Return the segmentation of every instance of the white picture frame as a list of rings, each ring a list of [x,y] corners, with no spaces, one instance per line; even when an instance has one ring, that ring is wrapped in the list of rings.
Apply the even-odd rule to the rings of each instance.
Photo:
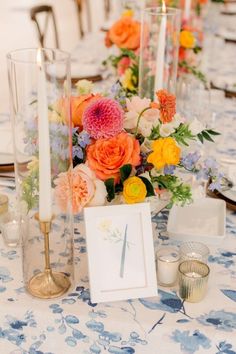
[[[84,208],[89,275],[91,300],[94,303],[123,300],[134,298],[140,298],[156,296],[158,294],[152,230],[150,207],[149,203],[139,203],[139,204],[96,207]]]

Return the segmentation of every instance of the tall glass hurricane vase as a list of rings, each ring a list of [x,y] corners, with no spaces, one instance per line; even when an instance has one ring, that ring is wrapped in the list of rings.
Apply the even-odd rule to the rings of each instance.
[[[180,24],[180,9],[170,8],[163,7],[152,7],[144,9],[142,19],[142,26],[141,41],[140,56],[139,79],[139,93],[141,97],[147,97],[153,99],[156,91],[163,89],[165,89],[172,93],[175,93],[176,85],[178,59]]]
[[[73,279],[73,227],[71,174],[72,164],[72,146],[70,108],[70,55],[61,51],[48,49],[29,49],[15,51],[8,54],[8,66],[11,108],[15,161],[15,169],[19,212],[21,216],[21,230],[23,266],[23,274],[26,287],[31,295],[41,298],[53,298],[61,295],[69,289]],[[62,182],[59,189],[58,183],[59,179]]]

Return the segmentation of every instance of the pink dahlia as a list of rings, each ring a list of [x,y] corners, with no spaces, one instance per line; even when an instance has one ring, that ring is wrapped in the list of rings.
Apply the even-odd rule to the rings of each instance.
[[[89,133],[91,137],[95,139],[110,138],[115,136],[120,133],[123,129],[124,113],[119,103],[112,99],[108,98],[102,98],[90,104],[84,112],[82,120],[83,120],[83,125],[84,129]]]

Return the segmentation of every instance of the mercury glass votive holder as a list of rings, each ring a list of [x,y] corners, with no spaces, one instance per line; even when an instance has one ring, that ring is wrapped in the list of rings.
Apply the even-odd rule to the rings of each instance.
[[[207,264],[204,263],[197,260],[188,260],[180,263],[178,270],[179,270],[179,293],[180,297],[186,301],[194,303],[199,302],[205,297],[207,289],[208,278],[209,276],[210,270]]]
[[[209,253],[209,248],[204,244],[200,242],[188,241],[190,242],[185,242],[182,244],[181,245],[179,250],[180,254],[180,257],[181,261],[190,260],[198,260],[204,263],[207,263],[210,251]]]
[[[161,247],[157,252],[157,276],[158,284],[162,286],[166,286],[169,287],[174,286],[177,280],[178,275],[179,257],[179,253],[177,248],[169,246],[164,246],[166,247]]]

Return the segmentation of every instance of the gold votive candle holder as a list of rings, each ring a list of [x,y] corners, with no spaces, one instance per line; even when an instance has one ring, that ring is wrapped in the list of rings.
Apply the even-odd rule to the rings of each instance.
[[[188,260],[180,263],[178,270],[179,270],[179,293],[180,297],[189,302],[195,303],[200,301],[206,296],[207,286],[210,270],[207,264],[204,263],[197,260]]]

